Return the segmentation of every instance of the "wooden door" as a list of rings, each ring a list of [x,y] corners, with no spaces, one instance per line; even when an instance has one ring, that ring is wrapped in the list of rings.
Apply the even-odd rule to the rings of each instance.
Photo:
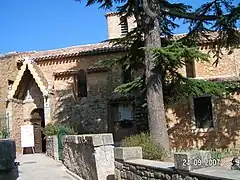
[[[42,136],[41,127],[41,123],[40,121],[38,122],[33,123],[34,129],[34,140],[35,148],[34,146],[35,152],[36,153],[41,153],[42,151]]]

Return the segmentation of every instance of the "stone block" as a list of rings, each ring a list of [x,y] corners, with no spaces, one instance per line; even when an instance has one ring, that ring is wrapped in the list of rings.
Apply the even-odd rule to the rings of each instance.
[[[113,139],[113,137],[111,133],[107,133],[105,134],[93,134],[92,137],[93,145],[95,146],[108,145],[112,145],[114,144]]]
[[[87,180],[109,179],[110,180],[115,178],[114,153],[114,148],[113,143],[112,134],[88,134],[84,135],[66,136],[64,138],[63,158],[63,162],[66,167],[71,171],[83,178]]]
[[[118,160],[124,161],[128,160],[137,159],[142,159],[142,147],[116,147],[114,150],[115,159]]]
[[[218,160],[211,157],[211,152],[209,151],[190,151],[188,152],[183,152],[175,153],[174,156],[174,163],[175,167],[177,170],[190,171],[202,168],[213,166],[218,164]]]
[[[14,167],[14,162],[16,158],[16,145],[14,141],[10,140],[0,140],[0,171],[11,171]]]
[[[59,160],[58,149],[58,137],[56,136],[47,136],[46,139],[46,155],[56,160]]]

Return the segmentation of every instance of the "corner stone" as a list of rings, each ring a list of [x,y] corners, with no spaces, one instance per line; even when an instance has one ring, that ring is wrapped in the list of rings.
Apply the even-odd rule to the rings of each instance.
[[[210,163],[208,163],[211,159],[211,152],[209,151],[191,151],[189,152],[183,152],[175,153],[174,156],[174,161],[175,167],[177,170],[190,171],[202,168],[209,167]]]
[[[123,161],[135,159],[142,159],[142,147],[116,147],[114,150],[115,159]]]

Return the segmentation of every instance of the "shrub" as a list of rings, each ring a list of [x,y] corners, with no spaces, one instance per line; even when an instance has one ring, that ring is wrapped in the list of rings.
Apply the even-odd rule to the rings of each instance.
[[[76,134],[76,133],[72,127],[71,129],[71,127],[58,124],[49,124],[45,126],[46,127],[42,129],[43,133],[45,136],[49,136],[58,135],[59,132],[61,128],[64,128],[69,136],[70,135]]]
[[[0,139],[4,139],[8,137],[8,131],[6,127],[0,127]]]
[[[131,147],[142,146],[143,156],[144,159],[155,160],[163,160],[166,154],[163,147],[155,143],[151,137],[150,134],[146,133],[142,133],[140,134],[134,135],[127,137],[121,141],[121,146],[126,147]]]

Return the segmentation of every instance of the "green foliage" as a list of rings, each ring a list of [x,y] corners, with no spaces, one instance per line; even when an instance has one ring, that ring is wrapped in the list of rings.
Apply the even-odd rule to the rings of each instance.
[[[188,62],[197,60],[204,61],[208,61],[208,55],[204,54],[196,48],[196,44],[201,41],[216,40],[216,48],[212,49],[217,64],[222,54],[221,48],[226,47],[231,53],[233,48],[239,47],[240,41],[239,21],[240,15],[240,4],[235,4],[229,0],[214,0],[204,3],[194,10],[192,6],[184,3],[172,3],[168,1],[151,1],[147,4],[145,0],[141,1],[117,0],[87,0],[86,5],[100,4],[100,8],[104,8],[108,9],[113,7],[113,4],[119,4],[117,10],[119,14],[126,17],[131,16],[135,17],[137,26],[125,36],[116,39],[110,40],[115,46],[122,46],[129,50],[123,56],[115,59],[107,59],[98,63],[105,66],[112,66],[117,65],[127,69],[130,68],[135,70],[144,69],[144,53],[147,49],[144,39],[145,35],[149,33],[146,30],[149,25],[150,21],[145,21],[149,16],[153,18],[157,17],[160,28],[162,40],[161,44],[162,48],[153,49],[155,56],[155,68],[162,76],[163,90],[167,97],[170,97],[170,101],[181,94],[187,95],[189,93],[194,95],[198,95],[204,93],[222,94],[220,92],[225,91],[221,85],[214,83],[203,81],[186,80],[176,71],[184,66]],[[140,88],[143,93],[145,89],[144,80],[138,78],[131,82],[117,87],[114,91],[127,93]],[[181,19],[190,24],[188,34],[177,41],[172,41],[173,33],[174,29],[180,26],[174,20]]]
[[[138,146],[142,147],[143,153],[143,157],[144,159],[157,160],[162,160],[164,159],[166,155],[164,151],[163,147],[160,146],[154,142],[150,135],[151,134],[146,133],[142,133],[140,134],[134,135],[127,137],[121,142],[121,146],[126,147],[134,147]]]
[[[3,139],[7,138],[9,134],[8,135],[8,131],[6,127],[1,127],[0,130],[0,138]]]
[[[162,75],[162,79],[164,96],[164,101],[166,104],[173,103],[189,98],[189,96],[194,96],[192,97],[200,96],[205,94],[209,94],[219,96],[230,94],[232,91],[240,86],[240,82],[213,82],[205,80],[191,79],[186,78],[181,75],[178,71],[179,69],[184,67],[187,62],[195,60],[198,61],[208,61],[209,56],[205,54],[200,51],[195,47],[188,47],[184,45],[180,42],[175,42],[173,41],[164,47],[153,50],[155,55],[155,61],[156,67]],[[144,75],[135,79],[131,82],[119,86],[113,91],[123,93],[129,93],[139,91],[144,93],[146,89]],[[116,64],[121,64],[121,61]]]
[[[143,77],[139,77],[135,79],[131,82],[123,84],[117,87],[116,87],[114,91],[116,92],[125,93],[129,93],[135,90],[140,90],[144,88],[144,81]]]
[[[237,156],[235,155],[239,156],[239,150],[235,149],[231,149],[228,148],[224,149],[219,149],[211,150],[211,154],[212,158],[219,159],[221,159],[232,156]]]
[[[49,136],[58,135],[59,132],[62,126],[65,129],[68,135],[72,135],[77,134],[74,130],[74,129],[68,126],[66,126],[58,124],[49,124],[45,126],[46,127],[42,129],[44,135]]]

